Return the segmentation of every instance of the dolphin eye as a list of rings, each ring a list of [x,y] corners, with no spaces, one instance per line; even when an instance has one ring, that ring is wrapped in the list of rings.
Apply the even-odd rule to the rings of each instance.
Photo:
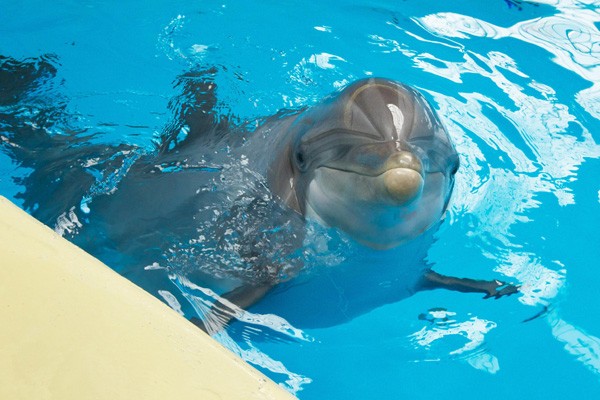
[[[451,173],[452,175],[456,174],[457,170],[458,171],[460,163],[458,161],[453,167],[453,169]]]
[[[296,153],[296,160],[299,168],[303,169],[305,165],[304,166],[306,159],[305,161],[305,156],[303,152],[300,151]]]
[[[455,175],[459,168],[460,164],[460,159],[457,157],[455,160],[452,170],[451,175]]]

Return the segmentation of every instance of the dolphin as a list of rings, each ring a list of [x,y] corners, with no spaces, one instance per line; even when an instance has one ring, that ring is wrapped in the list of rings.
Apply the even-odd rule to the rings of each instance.
[[[265,297],[275,287],[297,275],[303,265],[289,266],[292,253],[303,247],[305,219],[338,229],[374,252],[400,254],[398,269],[408,272],[397,280],[409,282],[408,296],[416,291],[442,288],[464,292],[478,292],[496,298],[518,292],[518,287],[495,280],[489,281],[443,276],[426,267],[411,271],[411,264],[422,263],[432,236],[444,218],[459,165],[459,156],[438,114],[419,91],[395,80],[372,78],[358,80],[312,106],[298,110],[283,110],[274,116],[254,121],[256,129],[236,128],[234,119],[215,115],[216,93],[211,77],[214,72],[184,74],[178,81],[184,93],[171,101],[175,119],[166,128],[155,151],[149,152],[126,143],[116,146],[90,143],[93,137],[84,131],[65,131],[61,121],[68,120],[59,108],[36,114],[39,121],[29,122],[29,115],[7,114],[0,135],[2,150],[33,172],[21,180],[26,191],[20,194],[25,208],[44,223],[58,227],[68,238],[153,294],[165,288],[171,277],[142,274],[146,266],[165,262],[165,255],[184,246],[183,253],[193,259],[190,276],[220,288],[221,295],[202,319],[190,318],[199,328],[214,332]],[[0,88],[21,81],[24,95],[53,78],[57,69],[43,59],[41,63],[17,62],[0,77]],[[368,296],[358,296],[352,317],[370,310],[378,300],[367,300],[381,291],[380,283],[388,278],[386,270],[373,271],[359,265],[352,273],[374,288]],[[386,301],[397,301],[400,288],[389,286]],[[353,282],[347,269],[338,268],[338,281]],[[51,135],[53,124],[64,134]],[[21,97],[15,95],[0,102],[10,102]]]
[[[454,178],[459,166],[459,156],[445,128],[436,112],[422,94],[412,87],[393,80],[381,78],[367,78],[355,82],[322,100],[272,131],[275,141],[267,170],[267,181],[272,192],[287,206],[304,217],[343,231],[358,242],[375,250],[386,250],[406,245],[425,233],[435,231],[445,215],[454,185]],[[415,291],[442,288],[464,292],[478,292],[495,298],[516,293],[519,287],[499,281],[486,281],[444,276],[428,269],[417,283]],[[213,318],[224,324],[248,307],[262,299],[277,283],[268,281],[239,287],[223,296],[212,308]],[[203,329],[208,328],[200,319],[192,318],[193,322]]]
[[[446,130],[427,101],[419,92],[401,83],[385,79],[370,78],[357,81],[340,92],[328,97],[298,117],[282,138],[268,173],[269,186],[286,204],[301,214],[311,217],[325,225],[339,228],[361,243],[373,248],[385,250],[407,242],[433,226],[444,214],[453,188],[454,176],[459,166],[459,158]]]

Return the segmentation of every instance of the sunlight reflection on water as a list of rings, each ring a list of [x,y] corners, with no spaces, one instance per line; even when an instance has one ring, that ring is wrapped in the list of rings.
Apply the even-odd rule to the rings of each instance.
[[[504,275],[516,278],[522,285],[520,301],[531,306],[539,303],[548,305],[557,295],[565,279],[566,269],[555,270],[534,255],[521,250],[522,246],[510,232],[512,225],[529,221],[525,214],[527,209],[540,206],[535,199],[541,192],[553,193],[562,207],[575,203],[573,191],[563,187],[565,180],[576,175],[578,168],[586,158],[600,158],[600,148],[586,127],[580,124],[567,105],[559,103],[552,89],[535,81],[519,70],[516,63],[506,54],[491,51],[487,56],[473,55],[488,66],[485,70],[472,61],[471,55],[464,53],[465,62],[448,65],[448,69],[454,74],[439,74],[458,82],[462,74],[475,73],[491,80],[506,93],[514,107],[506,108],[495,101],[479,93],[460,93],[466,104],[451,97],[432,93],[447,118],[452,135],[461,149],[465,167],[457,182],[458,194],[452,203],[460,207],[460,213],[471,212],[483,223],[474,233],[487,243],[489,235],[503,244],[490,252],[485,252],[486,257],[500,262],[496,270]],[[577,2],[554,2],[559,14],[521,22],[509,28],[503,28],[476,18],[452,13],[433,14],[415,19],[428,31],[445,38],[468,39],[472,37],[483,37],[491,39],[514,38],[541,47],[554,55],[553,61],[591,83],[592,87],[579,91],[575,97],[581,106],[594,117],[599,118],[600,50],[600,33],[596,25],[600,20],[598,10],[580,8]],[[599,340],[582,329],[562,321],[555,309],[546,316],[555,337],[565,344],[565,348],[596,374],[600,365]],[[483,168],[482,163],[487,163],[478,146],[470,139],[472,131],[491,148],[504,154],[514,163],[514,169]],[[530,151],[526,153],[482,112],[483,107],[490,107],[513,125]],[[500,68],[530,79],[529,86],[539,92],[538,96],[526,95],[521,87],[505,77]],[[578,135],[569,134],[577,124]]]

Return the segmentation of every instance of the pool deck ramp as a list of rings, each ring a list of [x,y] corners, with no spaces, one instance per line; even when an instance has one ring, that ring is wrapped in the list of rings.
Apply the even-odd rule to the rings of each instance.
[[[256,399],[289,400],[295,398],[257,370],[232,353],[166,305],[39,222],[6,199],[0,196],[0,381],[0,399],[183,399],[220,400]]]

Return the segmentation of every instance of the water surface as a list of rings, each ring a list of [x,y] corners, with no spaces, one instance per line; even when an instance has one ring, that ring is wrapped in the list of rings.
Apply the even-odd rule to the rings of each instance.
[[[211,274],[245,279],[248,270],[234,247],[236,226],[256,228],[257,242],[273,249],[293,235],[297,221],[280,231],[276,222],[290,214],[276,206],[252,165],[261,152],[215,145],[186,164],[164,159],[156,176],[198,180],[191,193],[126,191],[139,178],[137,165],[153,156],[166,139],[182,141],[187,134],[185,116],[206,106],[211,112],[210,126],[239,138],[282,110],[293,113],[358,78],[382,75],[420,88],[439,113],[459,151],[461,164],[447,217],[426,257],[439,273],[483,279],[499,279],[522,284],[521,294],[498,300],[482,300],[480,295],[435,291],[419,293],[394,302],[374,301],[371,309],[356,318],[334,324],[325,316],[305,315],[302,306],[311,300],[326,310],[350,304],[353,296],[373,295],[359,273],[340,290],[338,265],[360,272],[385,288],[387,271],[398,271],[398,253],[379,253],[357,246],[338,233],[309,224],[303,249],[284,256],[305,268],[298,278],[285,283],[216,338],[301,399],[346,398],[472,398],[509,396],[522,399],[593,398],[600,396],[600,303],[595,296],[599,283],[600,169],[600,3],[589,1],[373,1],[149,2],[104,2],[63,0],[46,4],[32,1],[4,2],[0,18],[0,193],[190,318],[225,288],[210,279]],[[114,241],[114,226],[137,209],[170,216],[161,222],[152,218],[137,227],[156,236],[149,239],[126,231],[124,241]],[[273,224],[231,225],[237,216],[220,214],[237,206],[248,207],[256,197],[264,200],[258,207]],[[186,196],[193,199],[202,188],[208,209],[173,202]],[[206,96],[199,76],[208,76],[217,88],[214,98]]]

